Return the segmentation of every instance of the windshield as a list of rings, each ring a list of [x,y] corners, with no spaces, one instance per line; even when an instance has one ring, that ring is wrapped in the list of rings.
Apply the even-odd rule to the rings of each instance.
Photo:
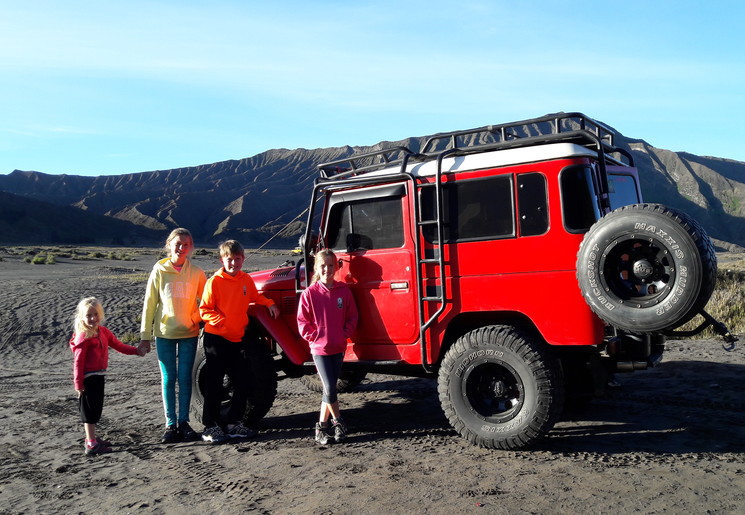
[[[619,173],[608,173],[609,195],[612,209],[632,204],[640,203],[641,201],[638,191],[637,181],[635,176],[631,174]]]

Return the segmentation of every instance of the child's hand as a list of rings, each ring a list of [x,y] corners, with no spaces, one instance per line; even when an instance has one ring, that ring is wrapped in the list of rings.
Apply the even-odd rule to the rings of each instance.
[[[280,312],[276,304],[274,304],[268,307],[270,315],[273,319],[277,319],[279,317],[280,313]]]
[[[139,344],[136,346],[137,352],[139,356],[143,356],[147,354],[151,349],[150,348],[150,342],[146,340],[141,340]]]

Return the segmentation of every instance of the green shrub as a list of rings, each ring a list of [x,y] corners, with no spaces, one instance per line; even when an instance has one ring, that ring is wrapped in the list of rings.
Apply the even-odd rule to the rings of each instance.
[[[745,334],[745,271],[726,269],[717,271],[717,283],[714,291],[705,309],[714,319],[721,322],[734,334]],[[693,330],[702,323],[702,318],[697,316],[691,321],[677,329],[683,331]],[[717,336],[712,328],[708,328],[693,338],[713,338]]]
[[[130,344],[138,344],[140,341],[140,334],[132,331],[127,331],[121,335],[120,339],[123,343]]]

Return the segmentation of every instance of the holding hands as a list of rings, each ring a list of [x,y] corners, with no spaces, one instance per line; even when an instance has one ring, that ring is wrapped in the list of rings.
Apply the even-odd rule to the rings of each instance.
[[[150,352],[151,348],[151,346],[150,341],[146,340],[141,340],[139,344],[136,347],[138,356],[143,356],[149,352]]]

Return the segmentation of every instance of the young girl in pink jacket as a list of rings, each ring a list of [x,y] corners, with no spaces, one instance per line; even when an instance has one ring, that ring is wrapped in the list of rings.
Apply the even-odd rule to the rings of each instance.
[[[309,342],[313,359],[323,386],[323,394],[319,418],[315,426],[315,441],[324,446],[332,440],[338,443],[346,437],[347,429],[340,415],[336,385],[340,374],[348,339],[357,327],[358,313],[350,288],[344,283],[335,281],[334,276],[337,266],[337,257],[331,250],[325,249],[316,254],[312,284],[301,294],[297,317],[300,335]],[[333,436],[329,431],[329,417],[332,417]]]
[[[74,387],[78,395],[81,420],[84,424],[85,436],[85,455],[93,455],[111,452],[110,443],[96,437],[96,425],[100,420],[103,409],[105,377],[108,365],[108,348],[112,347],[120,353],[132,355],[137,354],[142,356],[147,352],[141,344],[136,347],[122,343],[109,329],[101,325],[105,319],[101,303],[93,296],[81,300],[77,306],[74,322],[74,333],[69,342],[73,355],[73,377]]]

